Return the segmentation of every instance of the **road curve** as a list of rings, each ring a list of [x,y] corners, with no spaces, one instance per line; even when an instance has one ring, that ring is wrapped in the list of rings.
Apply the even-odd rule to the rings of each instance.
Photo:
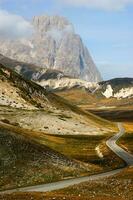
[[[22,188],[15,189],[2,192],[3,193],[23,192],[48,192],[50,191],[62,189],[71,186],[88,181],[96,180],[106,178],[117,174],[123,170],[124,169],[117,169],[112,171],[98,174],[84,177],[75,178],[67,180],[65,180],[57,182],[45,184],[41,185],[33,186]],[[133,166],[133,155],[130,154],[121,148],[116,144],[117,140],[125,133],[125,129],[123,128],[122,124],[118,123],[119,132],[114,136],[107,141],[106,144],[113,152],[125,161],[128,166]]]
[[[106,143],[107,146],[119,157],[123,160],[125,161],[128,166],[133,166],[133,155],[129,153],[117,145],[116,143],[121,136],[125,133],[125,130],[121,123],[118,123],[119,132],[108,140]]]

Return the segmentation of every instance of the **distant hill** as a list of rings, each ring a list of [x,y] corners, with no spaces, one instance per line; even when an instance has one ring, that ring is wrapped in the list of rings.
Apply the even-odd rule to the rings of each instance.
[[[74,87],[72,88],[67,87],[62,89],[62,91],[61,92],[58,88],[57,90],[58,94],[62,94],[60,92],[65,95],[65,92],[68,92],[69,94],[69,88],[71,94],[71,90],[75,88],[79,89],[78,92],[81,87],[81,91],[85,90],[91,98],[102,100],[103,99],[111,99],[113,98],[117,100],[124,99],[132,99],[133,97],[133,78],[116,78],[107,81],[103,81],[96,84],[89,84],[89,82],[87,86],[87,83],[83,85],[74,85]],[[81,94],[81,98],[82,100],[82,96]],[[67,97],[67,94],[66,95]]]
[[[61,90],[75,88],[75,87],[91,89],[92,90],[96,88],[97,87],[97,83],[93,83],[74,78],[72,76],[67,76],[62,72],[58,70],[52,69],[42,68],[35,65],[18,61],[11,59],[0,54],[0,63],[9,68],[14,70],[25,78],[29,80],[31,80],[44,87],[46,90],[51,91],[59,91]]]
[[[100,92],[104,95],[104,96],[108,98],[113,97],[120,99],[121,98],[132,98],[133,96],[133,78],[117,78],[110,80],[101,82],[99,83],[100,87],[101,88],[97,91]]]
[[[48,91],[66,91],[73,88],[82,88],[86,90],[90,93],[94,94],[99,97],[104,98],[118,98],[116,99],[132,98],[133,94],[133,78],[116,78],[111,80],[99,82],[100,83],[95,83],[84,81],[80,79],[73,78],[72,76],[66,76],[63,72],[53,69],[42,68],[35,65],[17,61],[4,56],[0,54],[0,63],[9,68],[12,69],[18,73],[26,79],[31,80],[45,88]]]
[[[98,87],[92,90],[84,88],[78,88],[65,89],[61,91],[58,91],[55,93],[62,97],[81,108],[86,111],[92,112],[92,113],[109,120],[118,121],[132,121],[133,119],[133,78],[118,78],[114,79],[98,83]]]

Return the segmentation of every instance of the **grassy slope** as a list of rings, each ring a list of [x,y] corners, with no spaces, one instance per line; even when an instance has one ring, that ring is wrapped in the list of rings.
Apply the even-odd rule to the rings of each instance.
[[[69,138],[65,136],[64,137],[58,136],[50,136],[46,134],[46,136],[43,135],[43,140],[41,138],[41,143],[43,141],[43,145],[39,145],[39,140],[40,133],[30,131],[21,129],[10,125],[1,124],[0,126],[7,130],[7,133],[16,132],[15,136],[22,139],[13,140],[12,148],[10,148],[13,152],[13,155],[10,153],[13,162],[13,156],[14,154],[17,158],[14,162],[9,165],[9,161],[7,167],[1,168],[0,173],[4,173],[3,169],[7,172],[1,176],[0,183],[2,188],[7,188],[19,186],[23,186],[42,183],[55,181],[63,179],[63,178],[88,174],[97,173],[103,170],[107,170],[118,167],[122,164],[120,160],[104,145],[104,138],[97,137],[94,142],[93,138],[82,138],[81,143],[79,142],[79,138],[72,137]],[[45,199],[56,197],[58,199],[63,198],[67,194],[67,197],[77,199],[78,195],[76,194],[81,194],[82,199],[84,200],[83,196],[88,196],[87,189],[82,191],[81,189],[87,187],[78,185],[74,189],[69,188],[67,192],[67,189],[60,192],[47,194]],[[33,199],[41,198],[42,194],[37,195],[32,193],[25,196],[25,194],[8,195],[0,196],[0,199],[20,199],[25,197],[27,198],[33,197]],[[97,163],[99,167],[89,164],[88,167],[91,171],[84,170],[80,167],[82,162],[80,162],[79,167],[77,162],[73,160],[74,156],[81,161],[87,162],[89,161],[96,164]],[[100,149],[104,155],[104,159],[97,159],[96,153],[94,150],[95,145],[97,145],[103,141],[103,145],[100,145]],[[59,153],[56,152],[62,152],[64,144],[66,147],[62,153],[70,156],[70,158],[63,156]],[[85,144],[87,148],[83,156],[83,148]],[[75,149],[81,153],[77,156]],[[3,150],[7,151],[7,147],[5,145]],[[90,141],[93,143],[87,143],[85,140]],[[93,187],[94,192],[94,185],[91,184],[91,188]],[[47,147],[47,145],[53,147],[51,148]],[[62,163],[60,166],[60,158]],[[69,166],[69,163],[74,164]],[[57,151],[53,151],[54,148]],[[2,148],[1,144],[0,151]],[[71,146],[71,151],[69,151],[70,149]],[[87,186],[88,189],[88,182]]]
[[[61,197],[66,197],[66,199],[77,199],[88,200],[93,199],[98,200],[113,200],[111,199],[120,200],[132,200],[133,190],[132,179],[133,181],[133,168],[128,168],[114,178],[115,177],[111,177],[103,180],[89,182],[73,186],[66,189],[55,192],[48,193],[47,195],[48,197],[51,196],[58,198],[56,199],[61,199]]]
[[[84,110],[92,111],[99,116],[104,116],[104,114],[102,115],[102,112],[105,112],[105,117],[107,112],[109,117],[110,113],[113,114],[116,112],[117,117],[121,116],[120,117],[124,116],[125,112],[127,112],[127,117],[129,114],[132,116],[133,116],[132,112],[131,115],[129,110],[133,109],[133,100],[131,99],[126,99],[118,100],[114,98],[107,99],[105,98],[100,97],[94,94],[91,94],[86,90],[80,88],[78,89],[72,89],[55,93],[76,105]],[[115,115],[112,116],[115,117]],[[118,111],[118,115],[117,113]],[[106,117],[105,118],[106,120]]]
[[[89,164],[87,166],[83,163],[70,158],[55,150],[54,150],[43,144],[43,145],[37,142],[37,135],[35,138],[33,132],[29,132],[28,135],[26,130],[18,129],[13,126],[9,125],[1,124],[0,133],[0,189],[7,189],[15,187],[19,187],[38,184],[56,181],[61,180],[66,177],[72,177],[81,176],[88,173],[93,170],[93,174],[98,168]]]
[[[119,143],[123,148],[133,154],[133,123],[131,122],[126,122],[125,124],[124,122],[125,131],[126,129],[126,134],[122,137],[120,138]]]
[[[102,137],[95,137],[95,143],[92,136],[87,138],[85,136],[71,137],[72,138],[65,137],[49,136],[44,133],[40,132],[35,132],[27,130],[21,129],[18,125],[12,124],[7,125],[4,124],[5,127],[11,131],[18,133],[22,136],[26,137],[31,145],[32,140],[34,139],[35,143],[44,144],[46,149],[50,147],[51,151],[62,153],[70,158],[67,160],[73,160],[73,162],[76,162],[76,168],[70,168],[65,162],[62,168],[57,164],[55,172],[53,166],[48,164],[52,164],[45,162],[45,166],[43,158],[39,164],[39,168],[33,165],[33,161],[30,155],[25,158],[24,162],[20,162],[20,160],[16,160],[14,168],[9,166],[7,172],[8,172],[7,179],[4,173],[2,180],[1,186],[5,183],[5,178],[6,178],[7,187],[15,185],[21,186],[24,185],[28,185],[56,180],[61,180],[65,175],[65,177],[81,175],[88,173],[88,166],[91,171],[90,174],[103,169],[102,161],[97,157],[94,148],[106,138]],[[51,93],[47,93],[43,88],[29,81],[25,80],[17,74],[9,70],[10,76],[2,71],[1,72],[2,76],[15,88],[19,89],[19,95],[23,98],[29,103],[39,108],[44,108],[49,112],[56,110],[59,114],[62,110],[64,115],[69,111],[73,117],[75,116],[82,116],[85,121],[89,124],[100,127],[100,128],[104,127],[114,129],[112,130],[117,131],[116,126],[112,123],[102,119],[84,111],[69,103],[62,98],[56,95]],[[87,165],[82,163],[84,169],[80,170],[76,161],[72,159],[76,159],[81,162],[86,161]],[[42,151],[40,154],[40,149],[45,147],[39,146],[38,158],[42,155]],[[91,163],[96,163],[101,165],[98,166],[89,164],[89,159]],[[17,153],[23,161],[23,157],[21,157],[25,153]],[[9,112],[6,116],[10,115],[13,119],[13,114]],[[15,177],[12,179],[9,182],[9,177]],[[30,145],[29,149],[33,149],[34,147]],[[110,157],[110,153],[107,153],[107,157]],[[28,161],[30,158],[30,164],[28,167]],[[79,154],[78,156],[76,150],[79,150]],[[34,170],[31,172],[31,165]],[[64,149],[64,145],[69,147]],[[35,178],[33,173],[35,169]],[[8,107],[4,108],[8,111]],[[82,137],[82,143],[80,141]],[[39,170],[39,175],[37,174]],[[47,175],[45,176],[45,172]],[[20,171],[17,170],[20,169]],[[24,179],[21,178],[24,177]]]
[[[133,108],[133,103],[132,99],[128,99],[128,102],[127,99],[123,99],[118,101],[116,98],[111,98],[107,99],[97,95],[98,94],[93,94],[86,90],[81,88],[74,88],[72,89],[56,92],[56,94],[70,101],[74,104],[81,107],[91,108],[95,108],[95,105],[97,105],[97,107],[106,106],[115,106],[120,107],[120,108],[124,106],[125,107],[132,106]]]
[[[49,200],[63,200],[61,199],[68,200],[132,200],[133,190],[133,186],[132,182],[133,178],[133,168],[127,168],[121,173],[114,178],[114,177],[107,178],[103,180],[89,182],[77,185],[67,188],[63,190],[47,193],[48,194],[42,193],[16,193],[8,195],[9,194],[0,195],[0,200],[24,200],[22,199],[29,200],[29,199],[36,200],[44,200],[42,199]]]
[[[63,179],[65,177],[73,177],[87,175],[97,173],[119,167],[121,165],[121,161],[115,157],[113,153],[106,148],[100,143],[104,143],[108,136],[62,136],[48,135],[44,133],[40,132],[36,132],[28,130],[24,130],[16,125],[16,126],[10,124],[0,123],[0,126],[2,131],[0,135],[0,142],[3,136],[4,137],[3,133],[5,129],[10,133],[15,133],[16,138],[14,143],[10,148],[5,146],[0,146],[1,158],[5,158],[12,157],[12,151],[18,150],[13,154],[18,160],[13,160],[13,164],[8,163],[7,167],[1,165],[0,176],[1,176],[0,183],[2,188],[7,188],[21,186],[32,185],[42,183],[55,181]],[[100,148],[105,158],[99,158],[95,149],[95,147],[101,145],[101,147]],[[4,152],[8,150],[8,155]],[[20,143],[19,137],[22,138]],[[39,161],[38,158],[42,158]],[[5,170],[6,174],[3,174]],[[24,149],[26,145],[26,150]],[[37,152],[35,151],[37,147]],[[10,140],[10,137],[7,138]]]
[[[102,127],[103,125],[108,128],[114,128],[116,131],[116,126],[112,123],[108,121],[102,119],[90,113],[84,111],[73,105],[64,99],[54,94],[46,92],[46,90],[40,86],[30,81],[26,80],[16,73],[8,69],[10,76],[9,76],[5,73],[5,69],[7,72],[7,69],[3,66],[1,64],[0,75],[1,73],[3,77],[6,78],[9,83],[15,87],[13,88],[18,88],[19,90],[19,95],[27,101],[35,106],[39,108],[44,108],[49,110],[53,110],[53,108],[57,108],[55,109],[60,110],[69,111],[79,115],[79,114],[83,116],[87,121],[97,126]]]
[[[106,147],[105,142],[109,137],[110,136],[80,136],[82,135],[76,136],[64,136],[58,136],[52,135],[54,136],[45,135],[45,136],[41,138],[41,143],[42,143],[49,146],[50,148],[55,149],[59,152],[61,152],[65,155],[70,157],[70,158],[78,160],[82,162],[89,163],[91,163],[95,165],[93,170],[92,171],[95,169],[99,172],[102,171],[107,171],[111,169],[119,168],[119,166],[123,165],[123,162],[118,158]],[[102,152],[103,158],[99,157],[99,156],[96,150],[96,147],[99,147],[101,154]],[[96,167],[96,166],[99,168],[96,169]]]
[[[80,88],[79,89],[77,88],[73,88],[75,89],[70,89],[66,91],[60,91],[55,93],[60,96],[65,98],[66,99],[70,101],[74,104],[80,106],[78,105],[93,104],[97,102],[97,98],[96,100],[95,96],[92,95],[84,89]]]

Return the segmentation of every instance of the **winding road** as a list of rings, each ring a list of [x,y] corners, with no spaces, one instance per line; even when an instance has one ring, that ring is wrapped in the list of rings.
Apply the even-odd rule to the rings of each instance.
[[[15,189],[13,190],[4,191],[3,193],[23,192],[46,192],[61,189],[65,188],[69,186],[72,186],[76,184],[82,183],[88,181],[101,179],[106,178],[110,176],[112,176],[117,174],[123,170],[124,169],[117,169],[112,171],[98,174],[84,177],[69,179],[70,180],[65,180],[57,182],[40,185],[28,187]],[[124,150],[116,144],[116,143],[121,136],[125,133],[125,129],[123,127],[121,123],[118,123],[119,132],[107,141],[106,144],[113,152],[123,160],[125,161],[128,166],[133,166],[133,155],[132,155]]]
[[[127,152],[117,145],[116,143],[121,136],[125,133],[125,130],[121,123],[118,123],[119,132],[108,140],[106,143],[107,146],[119,157],[123,160],[125,161],[128,166],[133,166],[133,155]]]

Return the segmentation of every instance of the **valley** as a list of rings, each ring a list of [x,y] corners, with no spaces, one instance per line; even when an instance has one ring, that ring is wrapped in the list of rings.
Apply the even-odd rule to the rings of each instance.
[[[31,186],[37,186],[41,184],[50,184],[68,179],[71,183],[72,178],[88,177],[92,175],[105,173],[110,174],[125,167],[125,163],[113,152],[107,146],[106,141],[119,131],[116,123],[119,119],[123,124],[126,132],[119,140],[117,144],[130,153],[132,153],[132,135],[133,137],[132,120],[132,99],[129,99],[129,103],[124,107],[126,100],[120,100],[112,99],[112,100],[99,97],[88,92],[84,89],[78,88],[61,91],[55,93],[49,92],[44,88],[24,78],[20,75],[5,66],[1,65],[0,76],[1,85],[0,89],[1,93],[0,120],[0,170],[0,185],[1,191],[18,188],[20,188]],[[82,193],[82,183],[76,186],[70,186],[70,192],[66,199],[72,198],[76,199],[87,195],[86,190]],[[26,195],[33,199],[42,197],[41,193],[21,194],[18,193],[10,195],[13,200],[22,198]],[[50,200],[53,196],[58,199],[65,197],[63,192],[67,192],[67,188],[60,191],[42,195]],[[10,198],[8,195],[0,194],[0,199],[5,200]],[[101,184],[103,181],[94,183],[103,190]],[[87,186],[83,183],[84,188],[90,188],[89,182]],[[82,194],[77,196],[77,191]],[[120,105],[115,106],[115,102]],[[114,196],[115,196],[115,191],[113,187]],[[105,180],[111,180],[105,177]],[[115,184],[111,178],[114,186]],[[127,109],[129,106],[129,112]]]
[[[1,97],[3,100],[0,107],[0,139],[1,145],[0,149],[1,155],[1,161],[0,180],[1,190],[40,184],[53,182],[65,179],[84,176],[102,172],[117,168],[123,165],[123,162],[119,159],[106,148],[105,142],[111,135],[115,133],[118,129],[116,124],[100,118],[77,107],[55,94],[47,92],[45,89],[35,83],[25,79],[15,72],[1,65],[0,71],[1,91]],[[113,159],[114,161],[112,166]]]
[[[83,177],[82,178],[72,179],[60,182],[56,182],[55,184],[48,184],[37,186],[24,188],[20,188],[20,191],[39,191],[37,192],[41,191],[43,192],[50,191],[58,189],[66,188],[67,187],[76,184],[76,185],[86,181],[94,181],[98,179],[99,181],[102,178],[104,178],[112,176],[120,173],[124,169],[118,169],[106,173],[102,173],[95,175]],[[125,133],[125,129],[123,128],[121,124],[118,124],[119,130],[120,130],[118,134],[109,139],[106,143],[110,149],[124,160],[128,165],[132,167],[133,163],[133,156],[120,148],[119,146],[115,144],[118,139]],[[16,191],[17,190],[11,190],[13,191],[9,191],[9,193],[12,193]],[[116,141],[115,142],[115,143],[112,142]],[[129,157],[129,159],[126,158]],[[18,189],[17,191],[19,191]],[[55,194],[56,196],[56,193]]]
[[[34,113],[37,117],[37,112],[40,117],[39,119],[45,117],[46,113],[44,111],[31,111],[19,110],[12,108],[1,107],[1,120],[0,118],[1,135],[0,139],[1,143],[1,158],[4,158],[1,161],[1,189],[7,189],[19,187],[44,183],[54,182],[60,180],[68,178],[77,177],[98,173],[118,168],[119,166],[123,166],[123,162],[119,159],[110,151],[106,148],[105,141],[111,136],[110,132],[104,135],[96,134],[92,135],[88,134],[81,134],[73,133],[69,134],[57,133],[53,127],[53,129],[57,134],[49,133],[49,129],[45,127],[44,130],[40,130],[36,125],[35,129],[30,123],[30,119],[29,114],[33,117]],[[23,126],[21,126],[19,120],[26,117],[26,119],[23,123]],[[6,140],[7,146],[2,143]],[[34,120],[34,123],[38,123],[39,121]],[[102,154],[102,158],[99,154],[100,151]],[[31,126],[26,126],[26,124],[30,124]],[[31,166],[34,170],[30,170]],[[19,119],[20,115],[22,117]],[[11,181],[9,181],[11,177]]]
[[[31,20],[27,20],[14,14],[11,19],[17,27],[17,29],[10,30],[6,36],[6,29],[1,38],[1,25],[0,28],[0,131],[0,200],[99,200],[132,200],[133,192],[133,82],[133,78],[123,76],[118,72],[119,76],[115,78],[113,75],[107,76],[111,80],[103,80],[106,74],[101,74],[93,60],[88,50],[80,36],[77,26],[75,30],[73,25],[66,17],[45,15],[41,16],[34,16]],[[17,36],[17,31],[21,35],[23,30],[27,36],[27,29],[31,31],[31,35],[27,37],[23,35],[22,37]],[[5,11],[0,11],[0,20],[2,14],[9,21],[9,13]],[[108,64],[100,64],[107,71]],[[94,31],[88,29],[87,35]],[[33,4],[42,2],[31,1]],[[21,6],[24,11],[26,6]],[[10,24],[5,23],[7,28]],[[115,69],[111,74],[116,73]],[[102,47],[106,46],[103,42]]]

